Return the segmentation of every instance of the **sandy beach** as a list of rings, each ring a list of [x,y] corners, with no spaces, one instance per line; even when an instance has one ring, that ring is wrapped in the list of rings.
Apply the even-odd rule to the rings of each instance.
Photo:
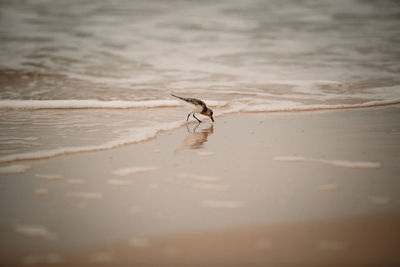
[[[233,114],[217,117],[215,124],[191,122],[177,129],[160,133],[157,137],[142,143],[127,145],[114,149],[89,153],[80,153],[33,161],[18,161],[1,165],[0,187],[1,219],[0,261],[3,266],[46,265],[71,266],[189,266],[395,266],[400,263],[400,232],[398,228],[400,221],[400,163],[400,106],[378,108],[317,112]]]
[[[400,1],[340,0],[299,1],[295,0],[231,0],[221,1],[169,0],[85,0],[65,1],[43,0],[0,0],[0,266],[38,266],[195,267],[400,266]],[[204,121],[200,125],[193,115]]]

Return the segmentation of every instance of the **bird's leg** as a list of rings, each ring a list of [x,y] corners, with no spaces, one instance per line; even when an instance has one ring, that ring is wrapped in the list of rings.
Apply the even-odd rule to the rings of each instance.
[[[201,123],[201,119],[200,121],[197,117],[196,118],[193,112],[193,117],[200,123]]]
[[[187,117],[187,122],[189,118],[189,117],[192,113],[193,112],[189,113]]]
[[[200,124],[199,122],[198,124],[195,128],[194,126],[193,132],[196,133],[197,128],[201,125]]]

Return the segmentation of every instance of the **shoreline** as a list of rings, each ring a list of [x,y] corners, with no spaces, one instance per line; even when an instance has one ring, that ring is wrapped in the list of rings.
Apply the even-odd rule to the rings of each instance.
[[[241,266],[233,261],[240,258],[247,259],[248,266],[260,266],[271,261],[278,266],[297,266],[296,261],[305,266],[322,264],[335,266],[335,257],[329,256],[314,259],[315,243],[311,252],[300,250],[292,263],[286,261],[284,247],[273,253],[275,245],[291,239],[290,229],[318,229],[331,237],[325,239],[314,231],[313,238],[329,254],[341,255],[341,262],[364,264],[361,251],[372,251],[369,255],[375,255],[376,262],[371,264],[399,262],[397,255],[374,251],[389,229],[395,236],[382,246],[390,249],[399,242],[398,230],[393,226],[400,218],[399,177],[400,170],[400,106],[352,110],[314,112],[231,114],[223,116],[215,123],[190,124],[170,131],[165,131],[148,141],[93,153],[78,153],[42,160],[20,162],[29,166],[24,172],[0,176],[1,230],[3,238],[0,242],[1,262],[17,265],[28,259],[42,266],[58,259],[60,265],[93,266],[102,262],[106,265],[135,263],[145,266],[198,266],[204,261],[209,266]],[[339,228],[356,230],[364,225],[371,225],[370,232],[364,236],[379,242],[367,244],[352,257],[353,248],[343,244]],[[267,236],[260,241],[261,250],[246,249],[246,243],[252,232]],[[215,233],[221,234],[220,245],[208,259],[203,253],[210,255]],[[182,246],[191,250],[183,254],[171,243],[182,237]],[[300,248],[308,239],[302,236],[292,248]],[[283,231],[272,240],[267,237],[277,231]],[[151,247],[158,242],[163,245],[161,251]],[[82,248],[89,253],[85,257],[79,252]],[[164,250],[170,240],[172,248]],[[357,244],[363,244],[360,240],[354,237]],[[130,252],[137,256],[130,259]]]
[[[166,125],[166,129],[162,127],[158,129],[154,129],[155,132],[150,134],[150,137],[139,138],[139,140],[130,141],[121,141],[113,140],[106,142],[108,143],[87,146],[83,147],[68,147],[22,153],[6,156],[0,156],[0,165],[28,161],[26,162],[33,161],[48,160],[56,157],[81,154],[84,153],[94,153],[108,150],[117,149],[121,147],[134,145],[154,140],[161,134],[177,130],[189,124],[185,121],[177,122],[163,123]],[[369,104],[370,102],[352,105],[342,105],[338,108],[332,107],[324,107],[289,110],[275,110],[267,111],[263,110],[257,111],[258,110],[250,111],[252,110],[244,111],[230,111],[227,113],[217,114],[215,117],[219,118],[232,115],[261,114],[294,114],[292,115],[301,114],[318,113],[338,111],[357,110],[363,110],[396,107],[400,107],[400,101],[395,100],[388,103],[375,104],[379,101],[371,101],[375,103]],[[209,121],[206,118],[206,123]],[[43,154],[41,156],[37,154]]]

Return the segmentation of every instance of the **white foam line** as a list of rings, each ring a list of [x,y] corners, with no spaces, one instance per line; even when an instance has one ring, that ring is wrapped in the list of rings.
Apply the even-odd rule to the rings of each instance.
[[[80,179],[70,179],[66,180],[67,183],[74,184],[84,184],[85,182],[84,180]]]
[[[333,184],[324,184],[319,186],[318,185],[318,189],[321,191],[337,191],[339,187],[337,186],[339,185]]]
[[[0,109],[26,109],[30,110],[41,109],[122,109],[145,108],[152,108],[175,107],[182,106],[178,100],[157,100],[135,101],[131,101],[115,100],[111,101],[91,100],[0,100]],[[220,101],[208,100],[210,101],[205,101],[208,105],[213,106],[224,106],[228,103],[225,101]]]
[[[400,98],[389,100],[382,100],[372,101],[356,104],[319,105],[307,105],[295,102],[282,101],[275,103],[264,103],[258,104],[252,103],[248,104],[244,103],[239,100],[231,103],[227,109],[221,109],[214,112],[214,117],[217,117],[229,114],[244,112],[242,113],[263,112],[313,112],[333,110],[357,109],[364,108],[370,108],[384,106],[395,105],[400,104]]]
[[[39,196],[44,196],[48,195],[49,192],[48,189],[44,188],[38,188],[36,189],[35,190],[35,194]]]
[[[180,172],[179,177],[192,179],[194,180],[206,182],[215,182],[221,180],[221,178],[217,176],[207,176],[194,174],[186,173],[181,173]]]
[[[107,150],[129,144],[132,144],[144,141],[155,137],[159,132],[169,130],[175,129],[179,127],[186,122],[173,122],[171,123],[166,123],[162,124],[157,127],[148,128],[144,128],[139,132],[127,137],[115,140],[99,145],[87,146],[71,147],[67,147],[49,150],[40,151],[34,152],[29,152],[4,156],[0,157],[0,163],[13,162],[11,161],[33,160],[49,158],[62,155],[69,154],[87,152],[93,152]]]
[[[34,238],[39,238],[47,240],[54,240],[57,238],[56,234],[55,234],[51,232],[45,227],[41,225],[30,225],[19,223],[17,223],[13,225],[13,229],[16,233],[21,235],[24,236]]]
[[[312,105],[296,104],[292,101],[292,105],[287,105],[287,103],[279,103],[253,104],[250,105],[239,102],[231,108],[220,113],[221,115],[230,113],[243,112],[285,112],[308,111],[314,111],[335,110],[346,109],[365,108],[382,106],[400,104],[400,98],[389,100],[383,100],[371,101],[362,103],[354,104],[321,105]]]
[[[114,186],[127,186],[131,184],[131,181],[129,180],[112,179],[111,179],[109,179],[108,178],[107,183]]]
[[[335,160],[312,160],[314,161],[322,163],[327,164],[338,167],[351,168],[377,168],[381,167],[381,163],[377,162],[369,162],[355,161]]]
[[[16,165],[11,165],[3,167],[0,167],[0,175],[5,174],[12,174],[23,173],[27,171],[30,167],[31,166],[24,165],[14,164]]]
[[[114,175],[125,176],[133,174],[137,174],[142,173],[154,171],[159,169],[159,167],[155,166],[151,166],[147,167],[135,167],[123,168],[115,170],[112,172]]]
[[[51,180],[56,181],[56,180],[60,180],[64,179],[64,176],[63,175],[55,174],[35,174],[35,177],[39,179]]]
[[[212,156],[214,155],[214,152],[202,151],[197,153],[199,156],[205,156],[203,157]]]
[[[140,108],[163,107],[174,107],[179,105],[177,101],[173,100],[159,100],[137,101],[111,101],[89,100],[2,100],[0,103],[0,108],[3,109],[119,109]]]
[[[380,168],[382,164],[378,162],[360,161],[336,160],[318,159],[312,158],[308,158],[297,156],[275,156],[277,157],[273,157],[273,160],[279,161],[294,162],[314,162],[321,163],[337,167],[350,168],[358,168],[363,169]]]
[[[95,200],[102,199],[103,197],[103,195],[101,193],[97,192],[70,192],[65,195],[72,198],[75,198],[87,200]]]
[[[179,107],[182,104],[177,100],[158,100],[136,101],[131,101],[115,100],[111,101],[91,100],[0,100],[0,109],[25,109],[29,110],[42,109],[122,109],[145,108]],[[396,99],[384,100],[377,100],[354,104],[320,105],[311,105],[297,104],[291,101],[289,106],[286,102],[254,104],[248,105],[240,102],[240,100],[232,104],[230,109],[227,110],[223,113],[246,112],[273,112],[296,111],[307,111],[330,110],[338,109],[361,108],[371,107],[385,105],[400,104],[400,98],[394,98]],[[205,100],[206,104],[212,107],[223,107],[228,105],[228,101]]]

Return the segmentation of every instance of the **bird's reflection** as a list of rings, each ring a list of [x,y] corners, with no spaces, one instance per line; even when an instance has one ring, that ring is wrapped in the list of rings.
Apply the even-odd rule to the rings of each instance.
[[[181,149],[198,149],[202,147],[203,147],[204,143],[207,142],[208,136],[213,133],[214,129],[213,128],[213,124],[211,123],[200,123],[196,124],[192,124],[186,125],[187,130],[188,134],[182,142]]]

